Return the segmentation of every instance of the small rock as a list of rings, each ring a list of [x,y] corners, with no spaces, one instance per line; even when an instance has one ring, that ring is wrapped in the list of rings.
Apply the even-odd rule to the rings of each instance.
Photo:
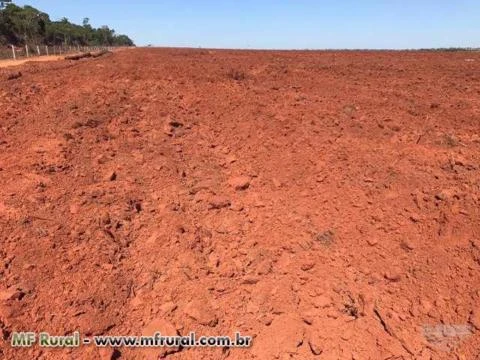
[[[403,239],[401,243],[401,248],[407,251],[415,250],[414,249],[415,247],[412,242],[408,239]]]
[[[246,276],[242,282],[244,284],[249,285],[253,285],[257,283],[258,283],[259,279],[256,277],[250,276]]]
[[[217,325],[218,319],[213,310],[206,301],[194,300],[187,304],[184,310],[185,314],[191,318],[197,321],[202,325],[209,326],[213,327]]]
[[[321,338],[317,332],[313,332],[310,336],[308,342],[311,351],[314,355],[318,356],[322,354],[323,350],[323,345],[322,340]]]
[[[303,271],[307,271],[312,269],[313,267],[314,269],[315,263],[316,262],[310,261],[306,262],[304,262],[301,266],[301,268]]]
[[[368,237],[367,242],[370,246],[376,246],[378,244],[378,240],[375,238],[369,238]]]
[[[245,190],[249,188],[250,184],[250,178],[247,176],[240,176],[238,177],[234,177],[232,178],[228,181],[231,186],[235,188],[235,190],[239,191],[240,190]]]
[[[386,279],[392,282],[399,282],[401,279],[401,275],[398,273],[394,271],[387,271],[384,275],[385,279]]]
[[[117,178],[117,173],[114,171],[110,173],[107,176],[107,180],[110,181],[115,181]]]
[[[98,164],[104,164],[108,161],[108,157],[104,154],[102,154],[98,156],[97,155],[96,160]]]
[[[231,205],[231,201],[228,198],[220,196],[214,196],[209,202],[209,208],[212,209],[220,209],[228,207]]]

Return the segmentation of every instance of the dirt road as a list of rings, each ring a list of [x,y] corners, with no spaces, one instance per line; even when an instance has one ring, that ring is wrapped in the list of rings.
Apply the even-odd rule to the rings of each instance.
[[[480,135],[480,53],[361,52],[270,52],[169,49],[139,49],[79,62],[60,61],[25,65],[15,68],[22,76],[9,80],[12,69],[0,69],[0,337],[0,359],[154,359],[164,355],[172,359],[477,359],[480,353]],[[69,350],[13,349],[8,345],[13,331],[32,331],[63,335],[78,331],[83,335],[142,335],[155,330],[169,334],[233,335],[235,331],[255,337],[251,349],[175,349],[171,351],[134,349],[102,350],[89,346]]]
[[[32,62],[40,62],[57,61],[63,59],[63,56],[60,56],[53,55],[49,56],[42,56],[25,58],[13,60],[14,59],[4,59],[0,60],[0,68],[13,67],[27,63]]]

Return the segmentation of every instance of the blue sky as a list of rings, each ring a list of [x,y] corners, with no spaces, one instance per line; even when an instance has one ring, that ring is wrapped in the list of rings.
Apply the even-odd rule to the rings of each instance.
[[[93,26],[108,24],[118,32],[127,34],[139,45],[177,46],[235,48],[321,49],[326,48],[409,48],[461,46],[466,47],[480,47],[480,0],[340,0],[334,1],[308,0],[180,0],[92,1],[33,0],[15,2],[19,5],[29,4],[50,14],[53,20],[64,16],[79,24],[84,17],[89,17]]]

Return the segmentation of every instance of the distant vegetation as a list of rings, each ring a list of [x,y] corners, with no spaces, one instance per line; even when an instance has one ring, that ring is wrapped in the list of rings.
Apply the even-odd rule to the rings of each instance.
[[[418,50],[423,51],[436,51],[451,52],[470,51],[477,51],[480,49],[478,48],[473,48],[455,47],[451,47],[447,48],[423,48]]]
[[[114,30],[105,25],[99,28],[92,27],[89,23],[89,19],[85,18],[82,25],[72,24],[66,17],[58,21],[52,21],[49,15],[30,6],[19,7],[14,4],[8,4],[4,9],[0,10],[0,44],[3,45],[11,44],[16,46],[25,45],[38,45],[42,44],[49,45],[64,45],[69,46],[73,45],[90,46],[134,46],[133,42],[128,36],[124,35],[116,34]]]

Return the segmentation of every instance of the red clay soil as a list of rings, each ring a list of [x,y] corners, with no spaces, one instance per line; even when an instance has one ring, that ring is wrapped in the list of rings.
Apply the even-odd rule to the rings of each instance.
[[[0,358],[11,359],[210,359],[480,359],[480,52],[272,52],[165,49],[136,49],[89,60],[30,64],[0,71],[0,340]],[[73,349],[14,349],[10,346],[11,332],[32,331],[63,335],[78,331],[83,335],[148,335],[157,329],[165,334],[232,335],[237,331],[255,337],[250,349],[98,349],[91,345]]]

